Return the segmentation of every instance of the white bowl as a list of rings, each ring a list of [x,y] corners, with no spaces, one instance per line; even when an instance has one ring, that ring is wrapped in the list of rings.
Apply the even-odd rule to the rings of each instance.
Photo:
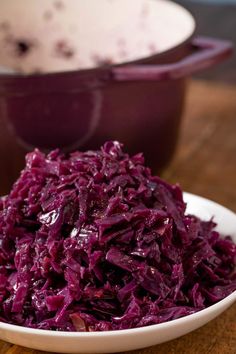
[[[232,294],[216,304],[208,308],[196,313],[179,319],[164,323],[135,329],[112,331],[108,332],[72,333],[33,329],[2,323],[0,321],[0,339],[22,346],[40,350],[62,353],[108,353],[125,351],[143,348],[165,342],[176,338],[186,334],[202,326],[219,315],[236,301],[236,290]],[[236,243],[236,214],[220,205],[206,199],[191,194],[185,193],[184,198],[188,204],[187,211],[200,217],[206,220],[213,216],[218,225],[217,229],[224,235],[231,235]]]

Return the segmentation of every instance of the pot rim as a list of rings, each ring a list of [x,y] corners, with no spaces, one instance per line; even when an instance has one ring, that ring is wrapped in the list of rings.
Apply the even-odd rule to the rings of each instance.
[[[191,41],[194,36],[196,32],[197,25],[196,20],[192,12],[187,9],[183,6],[170,0],[164,0],[168,3],[175,7],[180,11],[184,12],[189,18],[192,22],[192,30],[186,38],[180,42],[166,50],[152,54],[152,55],[117,63],[116,64],[106,65],[98,67],[94,67],[83,69],[68,70],[52,72],[38,73],[30,73],[30,74],[10,72],[0,73],[0,80],[8,81],[12,79],[20,79],[22,80],[43,78],[47,77],[49,78],[65,76],[72,76],[76,74],[79,74],[86,77],[89,76],[94,75],[95,72],[100,73],[104,77],[104,73],[113,68],[123,66],[141,64],[147,64],[152,61],[158,62],[158,61],[181,48]],[[0,68],[7,69],[11,69],[4,65]],[[105,75],[105,79],[108,77]]]

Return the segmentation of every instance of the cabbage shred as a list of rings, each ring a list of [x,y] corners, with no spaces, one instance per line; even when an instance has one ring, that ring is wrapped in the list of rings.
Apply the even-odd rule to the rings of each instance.
[[[64,331],[100,331],[126,329],[156,324],[186,316],[218,302],[236,289],[236,247],[229,236],[224,238],[216,232],[213,220],[205,222],[195,216],[186,214],[182,191],[178,185],[171,185],[156,176],[152,176],[150,169],[145,167],[142,153],[131,157],[122,151],[122,145],[117,142],[107,142],[99,151],[77,152],[65,155],[56,150],[46,155],[36,150],[26,156],[26,165],[19,178],[15,183],[9,195],[0,199],[0,320],[9,323],[34,328]]]

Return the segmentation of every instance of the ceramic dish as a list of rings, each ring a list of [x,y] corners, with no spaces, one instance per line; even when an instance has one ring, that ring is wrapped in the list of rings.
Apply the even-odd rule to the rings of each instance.
[[[162,343],[177,338],[190,332],[202,326],[219,315],[236,301],[236,291],[221,301],[199,312],[179,319],[164,323],[135,329],[124,330],[105,332],[76,333],[58,332],[43,330],[31,329],[3,323],[0,323],[0,339],[19,345],[35,349],[61,353],[109,353],[125,351],[143,348]],[[185,192],[184,199],[188,203],[187,212],[195,214],[205,220],[208,220],[213,216],[218,225],[217,230],[224,235],[231,235],[236,243],[236,214],[220,205],[206,199]]]

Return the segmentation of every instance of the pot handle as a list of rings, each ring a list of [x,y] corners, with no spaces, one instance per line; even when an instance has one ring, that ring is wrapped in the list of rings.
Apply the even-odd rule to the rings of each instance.
[[[137,80],[152,81],[159,81],[173,79],[179,79],[188,76],[201,70],[207,69],[207,68],[219,63],[231,55],[233,51],[233,46],[232,42],[226,40],[222,40],[205,37],[197,37],[192,40],[191,45],[195,50],[191,54],[177,62],[168,64],[152,65],[132,65],[113,67],[112,70],[112,76],[117,81],[133,81]]]

